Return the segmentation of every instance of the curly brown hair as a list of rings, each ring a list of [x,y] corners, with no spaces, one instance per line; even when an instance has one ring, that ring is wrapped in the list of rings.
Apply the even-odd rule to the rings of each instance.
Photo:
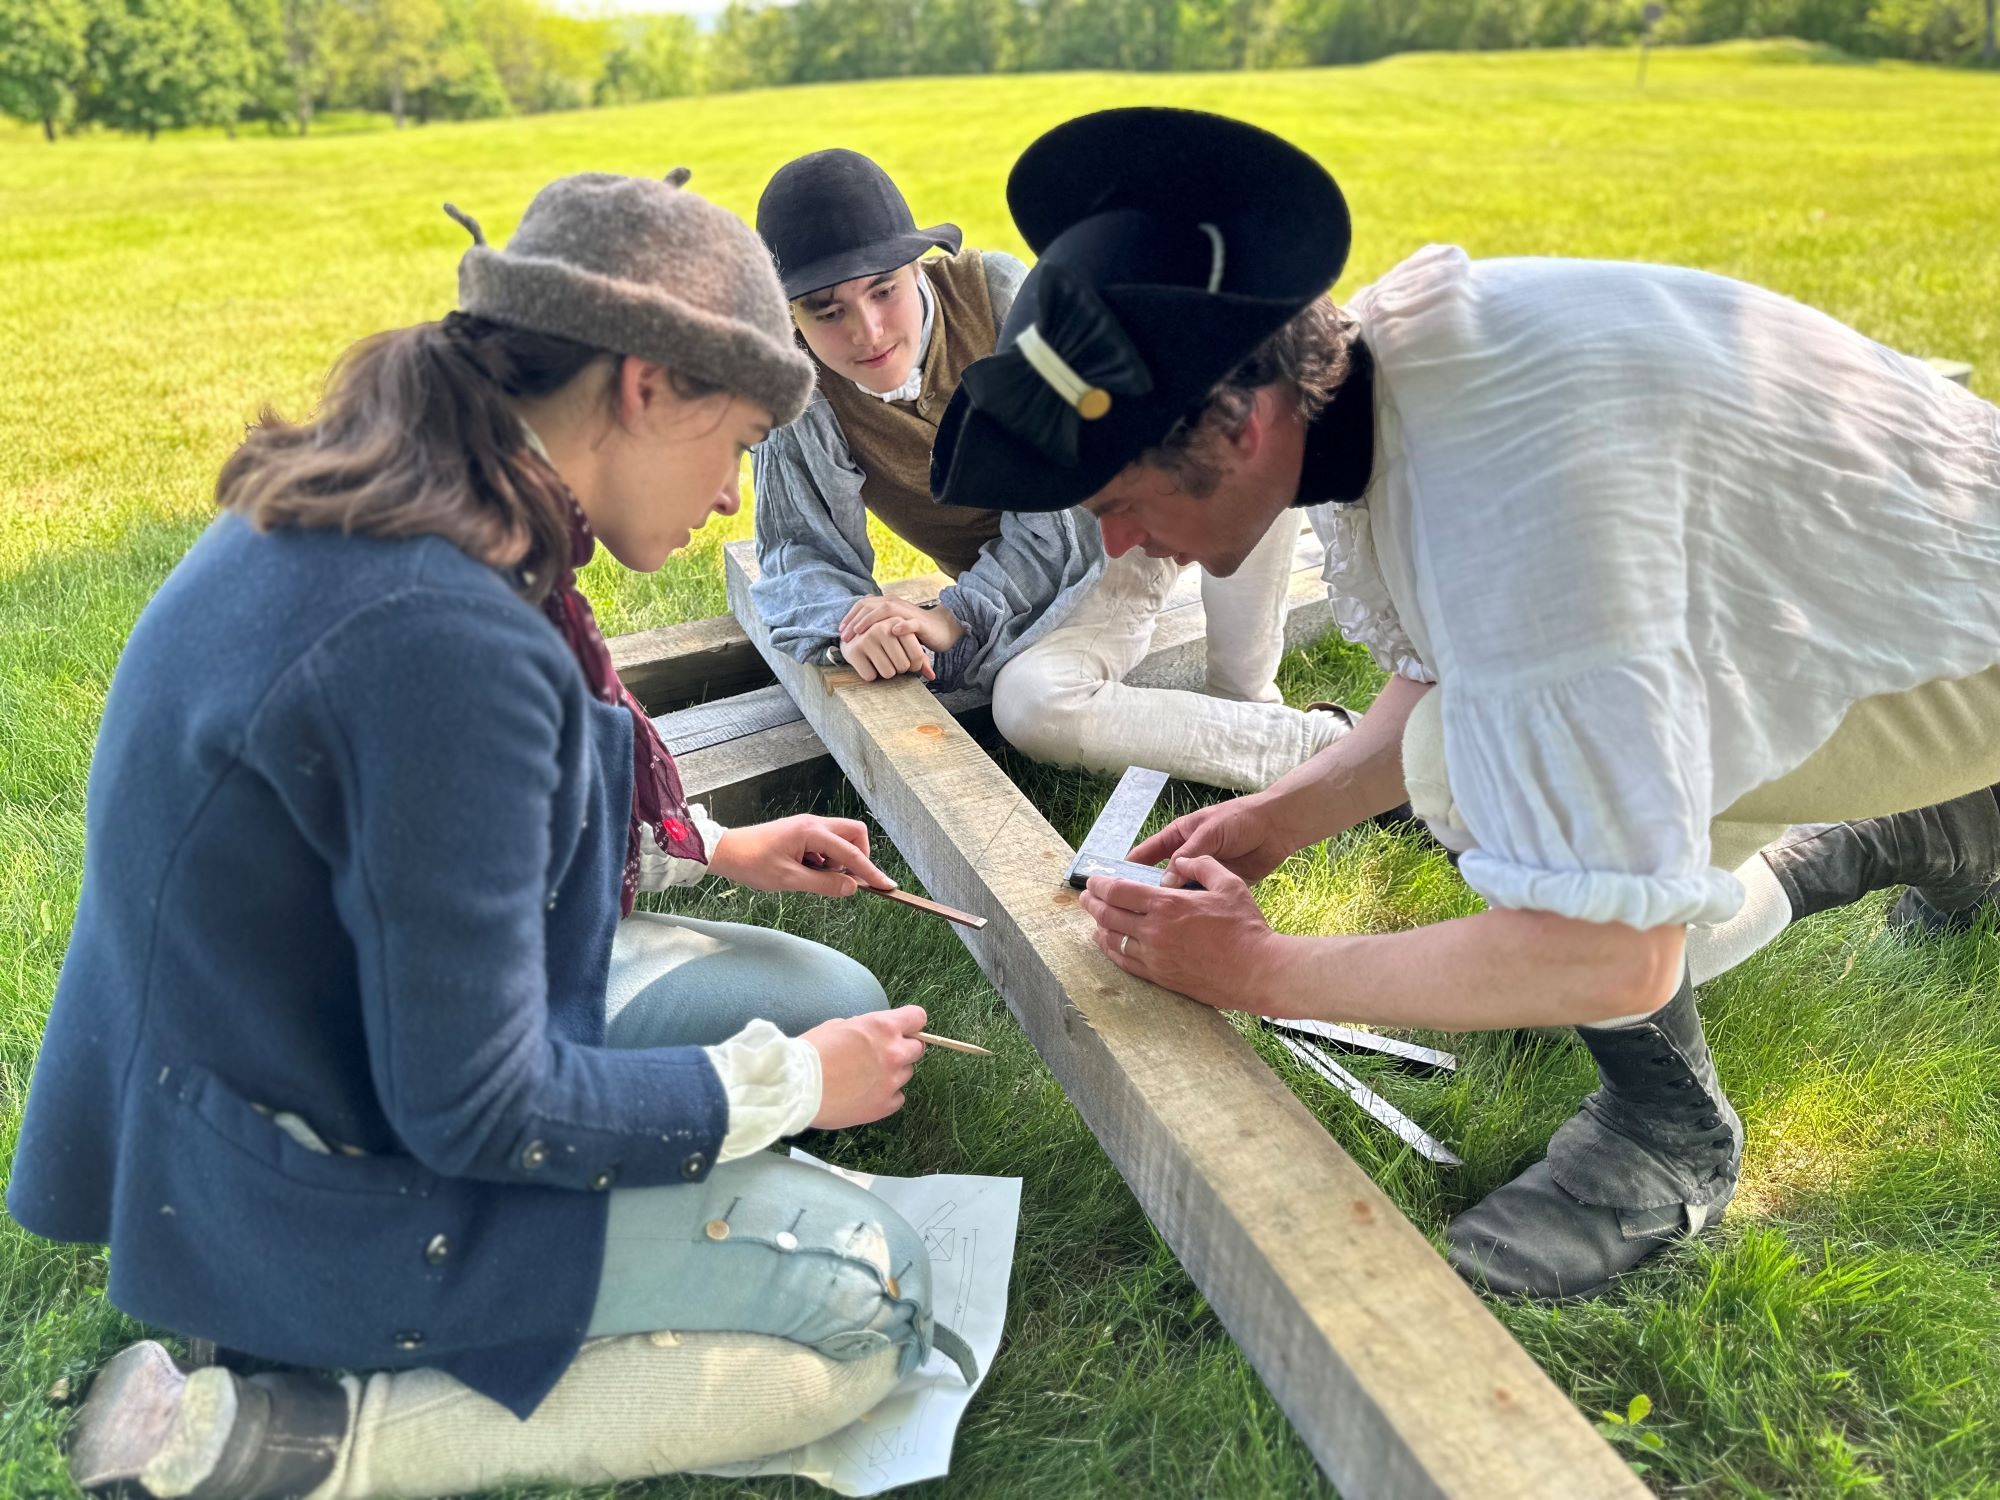
[[[1236,430],[1249,417],[1258,389],[1272,385],[1288,386],[1301,417],[1309,423],[1321,413],[1350,373],[1350,352],[1359,327],[1328,295],[1312,303],[1275,332],[1213,388],[1201,406],[1189,412],[1155,445],[1135,460],[1168,471],[1183,492],[1197,499],[1212,495],[1222,476],[1212,448],[1221,435]]]

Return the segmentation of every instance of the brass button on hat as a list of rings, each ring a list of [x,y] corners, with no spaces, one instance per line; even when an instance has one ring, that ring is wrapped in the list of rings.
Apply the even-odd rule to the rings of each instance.
[[[533,1140],[523,1150],[520,1157],[520,1164],[525,1170],[536,1170],[545,1165],[549,1154],[547,1145],[540,1140]]]
[[[420,1331],[411,1330],[398,1333],[394,1337],[394,1344],[399,1350],[408,1351],[414,1351],[422,1347],[425,1342],[425,1335]]]
[[[450,1256],[451,1246],[447,1235],[440,1233],[433,1236],[427,1244],[424,1251],[424,1258],[428,1264],[435,1265],[443,1263]]]
[[[682,1164],[682,1174],[684,1178],[691,1180],[698,1178],[707,1167],[707,1159],[704,1153],[697,1151],[687,1155]]]
[[[610,1188],[615,1180],[615,1172],[609,1169],[598,1172],[590,1180],[590,1187],[596,1191],[604,1191]]]

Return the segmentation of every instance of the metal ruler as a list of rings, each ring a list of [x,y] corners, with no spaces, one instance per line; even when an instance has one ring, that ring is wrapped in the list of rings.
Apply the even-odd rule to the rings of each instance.
[[[1127,858],[1158,797],[1169,778],[1166,772],[1135,766],[1125,772],[1077,852],[1065,878],[1072,887],[1082,889],[1093,876],[1112,876],[1159,886],[1167,872],[1161,867],[1135,864]]]
[[[1373,1118],[1387,1127],[1421,1156],[1444,1165],[1462,1165],[1462,1160],[1353,1075],[1316,1049],[1280,1031],[1275,1037],[1299,1062],[1348,1097]]]

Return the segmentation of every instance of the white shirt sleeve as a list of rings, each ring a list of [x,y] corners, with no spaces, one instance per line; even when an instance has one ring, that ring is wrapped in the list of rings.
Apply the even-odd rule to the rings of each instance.
[[[1439,691],[1452,798],[1478,844],[1461,857],[1460,873],[1491,906],[1548,911],[1587,921],[1624,923],[1638,928],[1725,920],[1739,909],[1744,893],[1733,875],[1709,864],[1711,777],[1708,718],[1698,676],[1684,647],[1640,655],[1531,682],[1516,679],[1483,688],[1449,676]]]
[[[805,1129],[819,1111],[822,1098],[822,1078],[818,1050],[801,1038],[787,1037],[768,1020],[754,1020],[722,1044],[704,1048],[725,1088],[728,1110],[727,1132],[717,1154],[718,1165],[762,1150],[777,1140]]]
[[[669,855],[659,847],[656,836],[651,828],[642,825],[640,841],[640,873],[638,889],[642,891],[657,891],[680,885],[690,884],[707,876],[710,872],[706,863]],[[718,842],[727,830],[710,818],[702,804],[692,804],[689,808],[690,819],[700,835],[704,849],[712,860]]]

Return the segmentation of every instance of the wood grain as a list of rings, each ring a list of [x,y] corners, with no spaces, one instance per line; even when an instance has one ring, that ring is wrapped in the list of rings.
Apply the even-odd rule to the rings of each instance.
[[[929,891],[990,915],[988,928],[960,935],[1166,1239],[1343,1496],[1581,1497],[1646,1495],[1636,1478],[1372,1181],[1355,1165],[1221,1014],[1123,974],[1094,947],[1092,924],[1062,880],[1073,851],[982,750],[913,679],[829,688],[824,673],[765,650],[774,671]],[[768,646],[747,598],[756,562],[748,546],[727,549],[730,599],[750,638]]]

